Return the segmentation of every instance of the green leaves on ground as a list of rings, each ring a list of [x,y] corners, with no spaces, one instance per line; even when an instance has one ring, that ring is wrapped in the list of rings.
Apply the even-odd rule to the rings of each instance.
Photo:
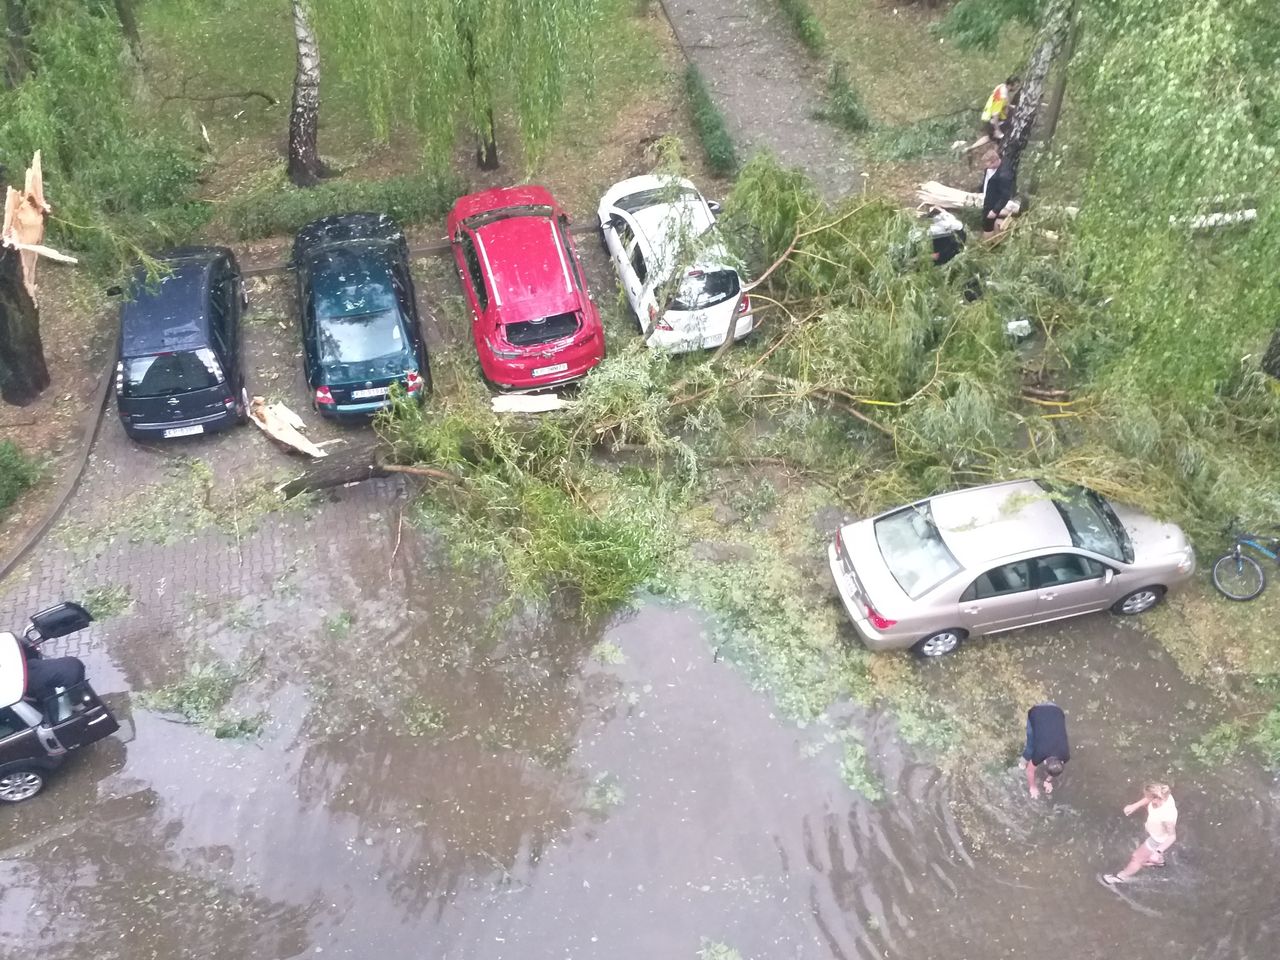
[[[254,736],[259,733],[267,718],[265,713],[246,715],[228,709],[228,705],[238,686],[253,676],[262,661],[260,657],[233,665],[217,659],[194,664],[183,677],[173,683],[138,693],[139,704],[149,710],[175,714],[213,734],[217,738],[234,738]]]
[[[21,494],[35,483],[39,475],[37,464],[23,453],[11,440],[0,440],[0,516],[14,503]]]

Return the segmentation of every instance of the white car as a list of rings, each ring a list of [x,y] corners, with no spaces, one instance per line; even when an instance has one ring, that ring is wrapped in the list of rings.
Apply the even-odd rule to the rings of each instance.
[[[614,185],[605,194],[597,208],[601,234],[630,305],[650,346],[674,353],[714,348],[723,344],[733,323],[735,341],[750,333],[754,325],[749,297],[742,290],[742,278],[714,228],[718,206],[707,202],[690,180],[652,175],[632,178]]]

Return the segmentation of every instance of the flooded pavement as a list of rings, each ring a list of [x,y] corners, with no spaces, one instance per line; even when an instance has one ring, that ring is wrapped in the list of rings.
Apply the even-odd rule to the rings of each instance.
[[[201,634],[226,658],[261,652],[264,672],[253,684],[271,717],[258,741],[231,741],[135,708],[136,737],[89,748],[54,779],[45,796],[0,813],[0,954],[33,951],[50,960],[82,955],[87,940],[101,958],[186,957],[276,957],[617,958],[693,957],[707,944],[725,944],[745,958],[979,958],[1049,949],[1084,956],[1235,958],[1271,956],[1277,932],[1275,801],[1256,778],[1174,782],[1182,820],[1170,866],[1117,894],[1098,885],[1095,874],[1121,865],[1141,835],[1141,822],[1119,815],[1146,770],[1163,762],[1168,731],[1134,722],[1155,697],[1195,700],[1139,633],[1099,624],[1069,644],[1034,640],[1072,721],[1075,746],[1068,777],[1051,803],[1029,803],[1017,773],[953,780],[901,753],[888,718],[853,710],[839,721],[858,725],[888,796],[871,804],[845,786],[823,731],[782,722],[732,665],[716,661],[696,612],[650,605],[595,626],[537,611],[504,614],[494,585],[439,564],[440,545],[410,532],[391,570],[375,539],[333,550],[303,589],[327,604],[304,604],[286,588],[257,593],[251,630],[213,614]],[[150,683],[149,652],[169,639],[146,631],[144,611],[98,626],[102,651],[89,661],[102,690]],[[1097,669],[1112,671],[1107,687],[1135,692],[1131,709],[1104,709]]]
[[[905,748],[893,716],[846,704],[804,729],[785,719],[739,668],[722,660],[698,610],[650,603],[590,624],[555,609],[512,606],[486,571],[447,563],[448,545],[416,529],[409,487],[387,479],[336,490],[299,509],[271,513],[234,491],[291,466],[252,429],[157,453],[129,444],[109,417],[72,515],[18,575],[0,585],[0,625],[15,627],[36,608],[99,587],[121,590],[129,605],[56,649],[84,657],[92,679],[134,729],[76,754],[34,801],[0,810],[0,956],[109,960],[273,960],[294,957],[643,960],[704,957],[751,960],[980,960],[1038,952],[1132,960],[1273,958],[1280,935],[1280,898],[1272,875],[1280,833],[1280,791],[1249,765],[1213,773],[1180,765],[1187,747],[1212,721],[1213,701],[1141,633],[1103,617],[989,641],[1016,650],[1017,666],[1068,711],[1074,751],[1066,779],[1051,802],[1029,802],[1018,769],[973,770],[934,765]],[[244,675],[228,709],[266,718],[258,738],[221,740],[178,716],[143,709],[139,696],[213,660],[237,665]],[[1142,835],[1142,820],[1121,815],[1146,778],[1171,778],[1182,818],[1170,864],[1117,893],[1098,884],[1097,874],[1121,867]],[[278,279],[257,289],[251,367],[265,394],[298,397],[301,387],[286,285]],[[853,729],[884,797],[874,803],[849,788],[841,774],[841,733]],[[938,701],[958,698],[956,660],[910,666]],[[418,290],[431,303],[450,275],[438,262]],[[442,308],[436,335],[466,339],[454,315]],[[173,452],[201,458],[210,473],[199,476]],[[1022,731],[1009,730],[1010,758]],[[979,642],[957,658],[983,655]]]

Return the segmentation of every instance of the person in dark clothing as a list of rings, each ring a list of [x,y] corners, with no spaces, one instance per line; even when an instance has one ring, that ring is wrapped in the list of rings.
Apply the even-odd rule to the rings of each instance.
[[[1015,177],[1010,163],[1006,158],[1001,160],[999,166],[986,178],[983,196],[983,220],[982,227],[984,236],[990,236],[996,231],[1001,212],[1013,197],[1016,188]]]
[[[1025,767],[1029,793],[1032,798],[1038,798],[1037,769],[1043,767],[1045,773],[1044,786],[1047,795],[1053,792],[1055,779],[1062,774],[1065,764],[1070,758],[1065,715],[1062,709],[1052,702],[1034,705],[1027,713],[1026,740],[1020,764]]]
[[[59,688],[67,690],[85,680],[85,669],[82,661],[74,657],[52,658],[33,659],[27,661],[27,679],[26,696],[38,702],[42,702],[55,694]]]

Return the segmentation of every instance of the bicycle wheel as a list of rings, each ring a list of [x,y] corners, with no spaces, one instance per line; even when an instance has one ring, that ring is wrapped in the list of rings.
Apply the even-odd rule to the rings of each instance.
[[[1265,585],[1265,575],[1261,566],[1251,558],[1236,550],[1223,556],[1216,561],[1212,570],[1212,577],[1215,587],[1226,597],[1235,601],[1248,601],[1257,597],[1262,591]]]

